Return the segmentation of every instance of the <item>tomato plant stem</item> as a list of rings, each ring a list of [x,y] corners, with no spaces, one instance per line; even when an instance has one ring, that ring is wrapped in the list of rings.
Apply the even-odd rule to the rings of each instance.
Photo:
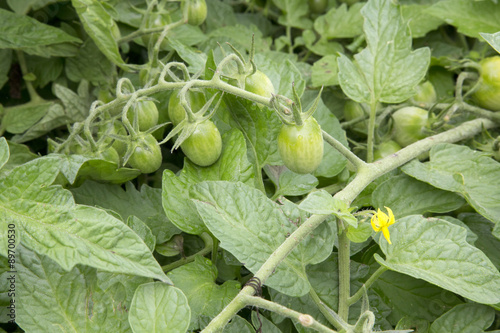
[[[338,315],[321,300],[313,288],[311,287],[309,294],[317,306],[318,308],[328,321],[338,329],[340,330],[343,329],[347,329],[348,327],[347,323],[342,320]]]
[[[259,308],[265,309],[295,320],[301,323],[304,323],[305,316],[309,316],[302,313],[297,312],[282,305],[264,299],[259,297],[245,295],[241,297],[243,301],[246,305],[250,305]],[[330,333],[335,333],[337,332],[325,326],[317,321],[311,317],[312,321],[306,323],[305,327],[313,329],[319,332]]]
[[[343,155],[354,165],[356,169],[358,169],[363,166],[367,164],[353,153],[350,150],[337,140],[331,136],[326,132],[322,130],[324,140]]]
[[[386,267],[382,266],[376,270],[364,284],[364,288],[363,287],[358,290],[354,295],[350,297],[347,301],[348,304],[351,305],[355,303],[361,298],[364,293],[364,289],[365,289],[368,290],[373,283],[386,271],[388,270]]]
[[[350,241],[347,237],[346,231],[342,225],[342,223],[338,220],[338,253],[339,259],[338,263],[339,267],[339,308],[338,312],[340,317],[345,321],[348,321],[349,307],[348,300],[350,296]]]
[[[373,161],[374,139],[375,133],[375,126],[377,103],[377,101],[372,101],[370,105],[370,114],[368,128],[367,149],[367,162],[370,163]]]

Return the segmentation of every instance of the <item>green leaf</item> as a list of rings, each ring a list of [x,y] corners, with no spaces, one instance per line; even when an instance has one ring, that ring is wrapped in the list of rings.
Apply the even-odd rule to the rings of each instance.
[[[424,280],[479,303],[492,304],[500,302],[500,274],[494,265],[489,260],[484,253],[466,242],[467,233],[465,229],[440,219],[412,215],[400,219],[393,225],[389,227],[393,244],[389,245],[385,240],[380,241],[380,247],[386,256],[385,260],[375,253],[376,260],[382,265],[392,270]]]
[[[63,109],[60,104],[52,102],[46,102],[40,103],[31,103],[23,104],[6,109],[5,115],[2,119],[2,126],[7,131],[14,134],[19,134],[24,132],[34,125],[47,114],[53,110],[58,110],[54,112],[62,113]]]
[[[94,157],[84,156],[80,155],[50,154],[51,158],[58,159],[61,166],[61,172],[71,184],[79,183],[87,179],[92,180],[109,182],[110,183],[121,184],[137,177],[141,173],[137,169],[121,168],[117,169],[117,165],[114,163]]]
[[[105,57],[98,48],[92,39],[87,39],[80,48],[76,56],[66,59],[66,63],[65,72],[69,79],[75,82],[79,82],[85,80],[96,86],[105,84],[111,81],[116,70],[112,62]]]
[[[15,168],[7,175],[0,177],[0,215],[3,221],[14,223],[22,244],[36,252],[47,256],[69,271],[77,264],[83,264],[111,272],[118,272],[156,278],[164,281],[168,280],[149,250],[139,237],[122,222],[101,210],[93,207],[76,205],[70,192],[59,186],[51,185],[57,176],[61,167],[59,160],[51,157],[43,157]],[[2,248],[5,248],[6,240],[2,239]]]
[[[372,202],[375,208],[383,209],[384,206],[390,207],[393,211],[396,218],[402,217],[415,214],[422,214],[426,212],[441,213],[449,212],[460,208],[464,203],[463,198],[451,192],[440,190],[423,182],[418,181],[406,175],[403,174],[396,177],[392,177],[387,180],[378,186],[372,194]]]
[[[344,55],[338,59],[339,67],[339,79],[342,89],[348,97],[358,102],[370,104],[376,101],[388,103],[398,103],[406,100],[415,94],[414,88],[423,78],[427,71],[430,61],[430,50],[424,47],[411,52],[411,37],[408,33],[397,6],[390,0],[372,0],[365,5],[361,11],[364,18],[364,31],[368,46],[354,57],[356,61],[355,64]]]
[[[451,223],[466,229],[467,233],[466,241],[471,245],[476,246],[475,242],[477,241],[478,237],[469,227],[469,226],[460,220],[456,218],[449,216],[439,216],[440,219],[445,220]]]
[[[362,34],[363,30],[363,17],[360,12],[365,4],[363,3],[356,3],[348,8],[344,3],[340,7],[331,9],[324,15],[318,17],[314,23],[314,29],[324,38],[332,39],[333,38],[353,38]]]
[[[173,48],[178,54],[180,58],[185,61],[188,65],[189,72],[193,73],[197,73],[204,69],[207,58],[206,54],[201,52],[194,48],[184,44],[174,38],[168,38],[169,46]]]
[[[180,289],[160,282],[152,282],[140,286],[136,289],[129,313],[129,321],[133,332],[160,332],[185,333],[189,325],[191,312],[189,307],[187,298]]]
[[[436,17],[457,28],[459,32],[471,37],[479,37],[479,32],[488,33],[497,33],[500,29],[500,4],[489,1],[450,0],[444,0],[435,4],[426,11],[426,13]]]
[[[491,34],[487,33],[480,33],[480,36],[483,37],[486,42],[491,45],[491,47],[495,49],[499,54],[500,52],[500,32],[498,32],[496,33]],[[0,86],[1,88],[1,84]]]
[[[42,8],[50,4],[65,1],[63,0],[7,0],[7,2],[9,6],[12,10],[18,14],[26,15],[30,10],[37,10]]]
[[[485,253],[495,266],[500,270],[500,256],[497,254],[500,253],[500,240],[492,234],[495,224],[478,214],[472,213],[467,213],[463,214],[459,214],[459,218],[477,235],[478,239],[475,244],[475,246]]]
[[[255,333],[255,330],[250,323],[241,317],[240,316],[236,316],[231,319],[231,321],[224,328],[222,332],[223,333]]]
[[[155,249],[156,239],[151,230],[142,220],[134,216],[130,216],[127,220],[126,224],[140,237],[147,246],[152,253]]]
[[[31,56],[27,55],[26,58],[27,65],[29,72],[34,74],[36,78],[32,83],[35,88],[39,87],[41,88],[45,87],[49,83],[54,81],[61,75],[64,66],[64,62],[62,58],[58,58],[54,57],[50,58],[46,58],[37,56]]]
[[[382,298],[387,304],[391,304],[392,311],[389,317],[392,322],[397,322],[401,317],[408,316],[414,318],[424,319],[431,322],[448,310],[457,305],[463,303],[456,295],[449,291],[442,289],[423,280],[395,272],[387,271],[380,276],[372,287]]]
[[[117,43],[113,34],[113,30],[118,28],[110,15],[99,1],[85,0],[72,0],[72,4],[76,11],[82,23],[85,30],[95,43],[99,49],[109,60],[121,68],[126,69],[127,67],[125,63],[121,57]]]
[[[470,304],[464,304],[458,305],[434,321],[431,326],[429,333],[436,333],[445,332],[454,333],[483,332],[491,326],[495,318],[495,312],[493,308],[484,305],[468,303]]]
[[[16,270],[16,323],[26,331],[33,332],[44,332],[50,327],[58,327],[59,331],[70,332],[129,332],[130,328],[127,320],[129,304],[128,298],[132,295],[134,286],[125,287],[121,284],[115,284],[104,291],[97,283],[95,270],[88,267],[78,265],[69,271],[66,271],[47,257],[31,251],[20,245],[16,250],[17,257]]]
[[[343,47],[341,43],[335,42],[330,41],[326,38],[317,39],[317,35],[311,30],[305,30],[302,35],[303,41],[307,48],[316,54],[324,56],[335,55],[339,53],[343,52]],[[336,57],[335,59],[335,78],[337,72]],[[297,40],[296,38],[295,44],[297,44]],[[333,78],[330,79],[333,80]]]
[[[274,166],[266,165],[264,169],[269,178],[276,185],[276,190],[275,197],[282,195],[283,196],[297,196],[307,194],[318,185],[318,179],[310,174],[298,174],[289,170],[284,166]]]
[[[314,87],[328,86],[339,85],[338,74],[338,67],[337,63],[338,55],[327,55],[314,63],[312,70],[312,82]]]
[[[21,50],[29,54],[45,57],[58,56],[66,57],[75,55],[77,49],[74,43],[81,43],[81,40],[66,33],[62,30],[42,23],[31,17],[14,13],[0,8],[0,22],[2,22],[0,29],[1,36],[0,43],[0,49],[14,49]]]
[[[260,109],[256,104],[244,99],[229,95],[225,95],[224,100],[230,111],[231,115],[232,125],[240,130],[244,135],[249,152],[250,163],[257,164],[256,169],[260,170],[265,164],[279,164],[280,160],[277,149],[277,138],[281,126],[281,122],[275,112],[265,108]]]
[[[8,75],[10,70],[12,58],[12,50],[8,49],[0,49],[0,90],[9,79]]]
[[[219,182],[203,182],[192,188],[191,195],[200,215],[208,228],[220,241],[220,246],[231,253],[251,271],[255,273],[271,255],[307,216],[290,202],[286,201],[283,206],[279,206],[265,196],[262,192],[241,183]],[[328,256],[333,246],[333,231],[328,223],[324,223],[302,243],[275,269],[274,273],[265,283],[269,286],[289,295],[298,296],[306,294],[309,290],[309,285],[305,272],[305,265],[320,262]]]
[[[221,286],[215,283],[217,276],[217,268],[212,264],[210,260],[200,256],[196,256],[195,261],[170,271],[167,275],[174,283],[177,288],[181,289],[186,296],[191,310],[191,320],[189,330],[195,330],[200,328],[199,321],[201,316],[215,317],[240,291],[240,285],[237,281],[231,280],[224,282]]]
[[[372,226],[368,223],[362,223],[360,224],[358,223],[357,227],[349,226],[347,230],[346,234],[349,239],[350,240],[355,243],[362,243],[368,240],[372,235],[373,231]]]
[[[409,4],[405,5],[401,5],[401,10],[402,16],[404,20],[408,25],[411,33],[412,38],[420,38],[425,36],[429,32],[436,29],[445,22],[440,19],[430,15],[425,11],[432,5],[422,4]]]
[[[358,225],[357,219],[350,212],[349,206],[344,202],[340,200],[333,197],[327,192],[323,190],[319,190],[311,193],[299,204],[299,208],[308,212],[315,214],[332,214],[338,218],[341,219],[356,228]]]
[[[305,82],[300,71],[294,62],[286,57],[282,52],[267,52],[265,53],[257,53],[254,60],[258,69],[267,75],[273,84],[276,93],[289,97],[293,96],[292,84],[294,84],[298,95],[301,96],[305,89]]]
[[[161,244],[180,232],[168,219],[163,210],[162,203],[161,189],[153,188],[143,184],[139,192],[131,183],[125,183],[125,190],[120,186],[108,184],[104,184],[88,181],[79,187],[71,190],[77,203],[109,209],[119,214],[124,222],[129,220],[133,216],[139,218],[141,222],[147,226],[155,237],[156,243]]]
[[[9,146],[5,137],[0,137],[0,168],[1,170],[8,161],[10,157],[10,155]]]
[[[54,92],[57,97],[60,98],[64,108],[62,108],[60,104],[55,102],[49,102],[52,104],[47,104],[49,107],[45,114],[34,123],[22,134],[17,135],[12,138],[12,141],[22,143],[37,138],[58,127],[78,121],[83,121],[88,114],[91,101],[88,92],[88,82],[84,81],[81,81],[78,90],[78,94],[63,86],[56,84],[54,86]]]
[[[200,234],[207,230],[194,205],[189,198],[189,190],[191,186],[205,180],[222,180],[248,182],[253,182],[253,173],[252,166],[248,161],[245,140],[241,132],[235,129],[223,135],[223,150],[221,156],[217,162],[211,166],[207,167],[200,167],[195,165],[186,158],[183,170],[177,177],[171,170],[165,170],[163,176],[163,182],[162,203],[166,214],[170,220],[180,229],[185,232],[192,234]]]
[[[34,159],[39,157],[39,155],[32,153],[28,147],[24,145],[11,142],[8,142],[10,154],[8,161],[3,167],[2,171],[7,171],[12,169],[17,166],[28,162]]]
[[[312,23],[309,19],[305,17],[308,14],[309,10],[307,2],[300,0],[273,0],[273,2],[277,7],[281,9],[282,15],[278,19],[278,23],[282,25],[287,26],[303,29],[307,29],[311,27]]]
[[[445,190],[455,192],[463,196],[472,207],[479,213],[495,223],[500,223],[500,193],[498,189],[500,186],[500,164],[484,153],[472,150],[465,146],[449,144],[438,144],[431,149],[430,154],[430,161],[425,163],[420,163],[415,161],[403,167],[402,171],[415,178],[430,184],[435,187]]]

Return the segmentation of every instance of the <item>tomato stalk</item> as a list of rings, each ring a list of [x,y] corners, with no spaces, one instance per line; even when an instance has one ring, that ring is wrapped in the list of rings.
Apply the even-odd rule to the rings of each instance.
[[[367,162],[370,163],[373,161],[374,145],[374,140],[376,124],[375,122],[376,118],[377,104],[379,103],[376,101],[372,101],[370,105],[370,113],[368,127],[367,149]]]

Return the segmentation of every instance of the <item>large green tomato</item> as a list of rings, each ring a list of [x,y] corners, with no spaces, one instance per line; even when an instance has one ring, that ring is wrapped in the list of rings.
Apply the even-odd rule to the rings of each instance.
[[[480,83],[478,88],[473,95],[475,100],[478,105],[484,108],[495,111],[500,111],[500,56],[496,56],[492,57],[486,58],[480,62],[481,69],[480,70]]]
[[[139,142],[137,146],[128,160],[128,164],[133,168],[138,169],[143,173],[151,173],[156,171],[160,168],[162,161],[162,156],[160,147],[155,139],[152,134],[146,134]]]
[[[257,70],[254,74],[246,77],[245,82],[245,90],[267,98],[270,98],[275,92],[274,87],[271,81],[268,76],[261,71]]]
[[[292,171],[301,174],[311,173],[317,169],[323,158],[324,146],[321,129],[314,117],[310,117],[304,121],[303,126],[289,125],[283,125],[278,136],[278,151],[285,165]]]
[[[393,130],[393,138],[401,147],[405,147],[413,143],[426,137],[425,130],[428,123],[428,111],[417,107],[405,107],[395,112],[392,116],[394,121]]]
[[[181,9],[184,15],[187,19],[188,24],[195,26],[201,25],[205,20],[207,16],[207,6],[205,0],[182,0],[181,5]]]
[[[143,101],[139,101],[133,106],[131,110],[128,111],[127,116],[128,120],[133,124],[134,118],[134,114],[137,113],[138,119],[139,131],[145,131],[158,124],[158,116],[159,118],[158,110],[154,102],[147,100]]]
[[[207,120],[198,124],[194,132],[181,144],[181,148],[185,155],[194,163],[200,166],[209,166],[216,162],[221,155],[222,147],[222,142],[220,132],[212,121]]]
[[[174,91],[171,95],[169,100],[168,109],[168,115],[170,119],[174,126],[178,125],[186,116],[186,112],[183,106],[181,105],[179,96],[178,95],[179,91]],[[203,93],[189,90],[186,97],[189,104],[193,112],[197,112],[205,105],[206,101],[205,97]]]

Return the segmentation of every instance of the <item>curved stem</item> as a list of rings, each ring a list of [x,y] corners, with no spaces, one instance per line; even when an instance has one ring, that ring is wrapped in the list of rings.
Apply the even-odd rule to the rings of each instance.
[[[325,303],[321,300],[313,288],[311,287],[309,294],[317,306],[318,308],[328,321],[338,329],[340,330],[343,329],[347,329],[348,327],[347,323],[344,322],[332,309],[327,307]]]
[[[350,241],[347,237],[346,233],[346,229],[342,226],[342,222],[338,221],[338,240],[339,244],[338,249],[339,262],[338,260],[339,274],[339,309],[338,311],[340,318],[346,322],[348,321],[349,307],[348,300],[350,296]]]
[[[281,315],[295,320],[307,327],[323,333],[335,333],[337,332],[323,325],[310,316],[306,314],[300,313],[284,306],[264,299],[259,297],[246,295],[242,297],[242,301],[249,306],[253,306],[275,312]]]
[[[348,305],[351,305],[355,303],[362,297],[364,293],[364,289],[363,286],[367,289],[386,271],[389,269],[381,265],[377,270],[376,270],[364,284],[356,293],[347,300]]]
[[[368,128],[367,150],[367,162],[370,163],[373,161],[374,135],[375,136],[376,115],[377,101],[372,101],[370,105],[370,112]]]
[[[172,270],[183,265],[194,261],[197,256],[204,256],[211,252],[213,249],[213,243],[212,236],[207,233],[202,233],[200,236],[204,242],[205,244],[204,248],[195,254],[181,259],[166,265],[162,266],[162,270],[165,272],[171,271]]]
[[[366,165],[368,165],[353,153],[350,150],[337,140],[331,136],[326,132],[322,130],[323,137],[325,141],[338,151],[343,155],[358,169]]]

